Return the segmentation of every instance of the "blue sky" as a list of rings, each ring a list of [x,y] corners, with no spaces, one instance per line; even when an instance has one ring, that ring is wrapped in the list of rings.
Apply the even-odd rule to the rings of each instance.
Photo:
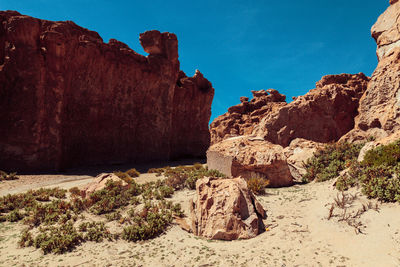
[[[217,0],[203,1],[168,1],[154,0],[150,1],[60,0],[0,0],[0,10],[16,10],[23,14],[50,20],[71,20],[81,26],[99,32],[106,43],[111,37],[124,42],[137,52],[145,55],[138,41],[139,33],[153,29],[172,32],[178,35],[181,69],[191,77],[198,68],[212,83],[215,89],[215,95],[212,108],[212,119],[226,112],[228,107],[239,103],[239,96],[251,96],[250,90],[274,88],[286,95],[289,102],[292,96],[304,95],[324,75],[331,74],[363,72],[370,76],[377,64],[375,51],[376,45],[370,35],[370,28],[379,16],[389,5],[388,0],[294,0],[278,1],[274,0],[254,1]]]

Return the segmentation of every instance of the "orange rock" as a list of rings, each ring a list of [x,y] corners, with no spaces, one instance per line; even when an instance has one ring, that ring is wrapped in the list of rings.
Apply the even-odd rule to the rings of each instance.
[[[245,180],[241,178],[229,179],[204,178],[196,181],[196,189],[197,197],[192,204],[192,210],[191,214],[192,224],[192,230],[194,234],[212,239],[229,240],[244,239],[253,238],[265,230],[265,227],[262,219],[266,219],[266,213],[262,206],[255,198],[248,188]]]
[[[391,5],[387,9],[379,18],[371,30],[372,36],[376,41],[377,45],[378,66],[373,73],[367,89],[360,101],[359,114],[355,119],[356,123],[355,129],[345,136],[343,140],[353,141],[367,138],[372,135],[378,139],[396,132],[400,130],[400,112],[399,108],[400,104],[400,78],[399,74],[400,70],[400,34],[398,30],[400,26],[400,22],[398,19],[400,15],[400,2],[396,1],[390,1]]]
[[[240,104],[229,108],[227,113],[215,119],[210,126],[211,138],[211,145],[228,138],[244,135],[253,135],[262,137],[267,141],[287,147],[295,138],[301,138],[317,142],[327,142],[336,141],[354,127],[354,118],[357,114],[359,100],[366,89],[369,78],[361,73],[353,75],[349,74],[331,75],[326,76],[316,83],[316,88],[305,95],[297,97],[289,105],[285,101],[285,96],[272,89],[265,91],[253,91],[254,98],[249,102],[244,101]]]

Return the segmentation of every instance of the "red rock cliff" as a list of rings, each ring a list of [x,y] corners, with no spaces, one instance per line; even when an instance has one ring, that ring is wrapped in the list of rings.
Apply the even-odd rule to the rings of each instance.
[[[214,89],[198,70],[194,77],[187,77],[179,69],[177,37],[173,34],[151,31],[140,34],[140,41],[148,56],[139,55],[123,43],[113,39],[106,44],[97,33],[78,26],[72,22],[52,22],[21,15],[13,11],[0,12],[0,170],[60,169],[77,165],[112,163],[168,159],[184,156],[204,156],[210,141],[208,126]]]

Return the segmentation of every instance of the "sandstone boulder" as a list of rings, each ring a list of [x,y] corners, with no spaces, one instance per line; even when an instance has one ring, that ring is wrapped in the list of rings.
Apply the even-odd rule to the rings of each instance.
[[[262,138],[247,136],[240,136],[227,139],[211,146],[207,152],[207,165],[209,169],[216,169],[223,173],[229,177],[236,177],[240,176],[245,178],[260,177],[266,178],[270,181],[269,186],[275,187],[289,186],[293,184],[293,180],[285,154],[282,146],[270,143]]]
[[[192,204],[192,230],[195,235],[201,236],[212,239],[228,240],[245,239],[252,238],[263,232],[265,228],[263,221],[266,217],[266,212],[247,187],[246,181],[242,178],[228,179],[204,178],[196,181],[196,189],[197,197]]]
[[[297,182],[302,182],[302,177],[306,174],[306,170],[304,165],[314,154],[316,152],[324,146],[324,144],[311,141],[299,138],[293,140],[288,147],[284,148],[284,153],[287,159],[288,166],[294,181]]]
[[[97,33],[83,28],[70,21],[56,22],[42,20],[22,15],[14,11],[0,11],[0,169],[13,171],[62,169],[78,165],[107,164],[155,160],[167,160],[184,156],[204,156],[210,141],[208,127],[214,90],[211,85],[198,70],[193,77],[187,77],[179,68],[177,37],[173,34],[151,31],[140,34],[140,41],[148,56],[142,56],[123,43],[112,39],[106,44]]]
[[[88,196],[92,193],[103,189],[106,187],[107,182],[111,181],[116,182],[122,182],[122,185],[126,186],[128,184],[113,173],[102,173],[95,177],[92,182],[84,186],[80,189],[84,191],[86,196]]]
[[[260,177],[270,180],[269,186],[274,187],[279,187],[290,186],[297,182],[302,182],[302,177],[306,172],[304,164],[317,150],[323,146],[323,144],[303,139],[296,139],[292,141],[288,147],[284,148],[279,145],[273,144],[259,137],[249,136],[240,136],[227,139],[211,146],[207,152],[207,165],[209,169],[215,169],[223,173],[229,177],[236,177],[240,176],[244,178]]]

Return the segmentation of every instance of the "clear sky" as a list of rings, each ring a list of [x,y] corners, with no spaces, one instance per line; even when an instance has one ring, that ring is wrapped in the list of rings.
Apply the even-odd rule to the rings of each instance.
[[[286,95],[289,102],[292,96],[304,95],[324,75],[331,74],[363,72],[370,76],[377,64],[375,51],[376,45],[370,35],[370,29],[378,17],[389,5],[389,0],[295,0],[279,1],[275,0],[241,1],[232,0],[180,1],[150,0],[152,1],[90,0],[0,0],[0,10],[16,10],[23,14],[50,20],[71,20],[81,26],[98,32],[106,43],[112,37],[127,44],[138,53],[145,54],[139,43],[139,33],[153,29],[175,33],[178,37],[181,68],[189,77],[194,74],[195,69],[199,69],[212,83],[215,89],[215,95],[212,108],[212,119],[226,112],[228,107],[240,103],[239,96],[251,96],[250,90],[274,88]]]

